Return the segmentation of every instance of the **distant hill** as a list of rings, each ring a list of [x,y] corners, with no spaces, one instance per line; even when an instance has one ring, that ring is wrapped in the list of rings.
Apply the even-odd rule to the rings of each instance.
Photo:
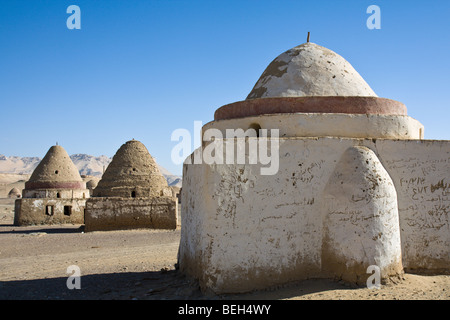
[[[70,156],[71,159],[79,171],[80,175],[85,175],[94,176],[100,178],[112,159],[104,155],[97,157],[85,154],[75,154]],[[33,172],[41,160],[39,157],[22,157],[12,156],[8,157],[0,154],[0,173],[9,173],[29,175]],[[170,187],[171,186],[176,186],[181,187],[182,179],[180,176],[174,175],[164,168],[157,164],[160,171],[166,179]]]
[[[71,159],[80,172],[80,175],[88,175],[92,176],[101,177],[104,171],[108,166],[112,159],[104,155],[97,157],[85,154],[75,154],[70,156]]]
[[[29,174],[31,174],[41,160],[41,158],[35,157],[17,157],[15,156],[7,157],[3,155],[0,155],[0,172],[3,173]]]

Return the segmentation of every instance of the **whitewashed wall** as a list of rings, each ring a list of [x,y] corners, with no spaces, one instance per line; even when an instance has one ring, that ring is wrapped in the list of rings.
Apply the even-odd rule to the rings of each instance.
[[[330,276],[322,271],[322,248],[324,233],[324,217],[323,210],[324,190],[342,155],[349,148],[355,146],[366,146],[372,150],[388,173],[397,192],[399,218],[389,223],[399,222],[403,266],[407,269],[433,268],[439,272],[448,270],[449,260],[449,229],[448,214],[450,203],[447,194],[447,184],[449,179],[450,145],[448,141],[382,140],[323,138],[280,138],[278,174],[272,176],[260,174],[260,165],[184,164],[182,200],[182,229],[179,258],[181,270],[199,279],[203,289],[217,292],[242,292],[307,278]],[[428,187],[420,192],[418,188],[412,185],[419,177],[422,185]]]

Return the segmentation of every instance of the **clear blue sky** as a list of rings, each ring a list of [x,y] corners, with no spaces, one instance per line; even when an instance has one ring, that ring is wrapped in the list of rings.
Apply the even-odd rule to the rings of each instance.
[[[176,128],[185,128],[193,133],[194,121],[208,122],[213,120],[214,111],[222,105],[245,99],[266,66],[279,54],[306,41],[307,32],[311,31],[311,42],[327,47],[346,58],[365,79],[378,96],[402,101],[407,107],[409,115],[425,125],[425,139],[450,139],[450,1],[352,0],[307,1],[297,0],[146,0],[103,0],[37,1],[1,0],[0,5],[0,153],[9,156],[44,156],[49,147],[57,142],[70,154],[81,153],[112,156],[123,143],[133,138],[142,141],[160,164],[176,174],[181,174],[181,167],[171,162],[171,150],[177,144],[169,139]],[[367,7],[374,4],[381,8],[381,30],[370,30],[366,27]],[[81,30],[70,30],[66,27],[67,7],[73,4],[81,8]]]

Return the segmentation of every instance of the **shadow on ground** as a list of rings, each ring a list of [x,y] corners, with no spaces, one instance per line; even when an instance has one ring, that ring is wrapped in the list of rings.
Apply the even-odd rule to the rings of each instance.
[[[67,283],[76,284],[75,280],[64,277],[56,278],[29,280],[5,281],[0,281],[0,300],[97,300],[164,299],[202,299],[203,297],[196,283],[180,274],[175,270],[168,271],[102,274],[82,275],[80,278],[80,289],[68,289]]]
[[[8,227],[8,229],[0,232],[0,234],[20,234],[43,233],[54,234],[61,233],[59,234],[75,233],[79,233],[84,232],[84,225],[80,226],[74,226],[66,227],[68,226],[60,227],[50,227],[52,228],[44,227],[35,227],[37,226],[29,227],[25,227],[10,225],[3,224],[2,226],[0,223],[0,227]]]
[[[30,280],[4,281],[0,282],[0,300],[133,300],[214,300],[275,300],[291,298],[331,290],[342,289],[353,290],[347,286],[327,279],[311,279],[283,287],[241,294],[214,295],[201,293],[198,282],[184,276],[177,270],[162,271],[140,272],[82,275],[80,279],[80,289],[67,289],[68,277]],[[76,283],[71,279],[71,284]]]
[[[248,299],[253,300],[277,300],[295,298],[302,298],[300,297],[318,293],[319,295],[314,299],[322,299],[319,297],[328,291],[339,290],[344,290],[349,291],[362,288],[364,288],[355,284],[351,284],[324,278],[318,278],[316,279],[311,279],[296,281],[283,285],[264,290],[260,290],[249,293],[230,295],[225,296],[228,299],[239,299],[244,300]]]

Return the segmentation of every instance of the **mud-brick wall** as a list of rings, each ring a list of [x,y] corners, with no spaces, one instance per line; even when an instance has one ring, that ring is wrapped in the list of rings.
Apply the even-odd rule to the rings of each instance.
[[[14,224],[17,225],[64,224],[68,223],[79,224],[84,224],[84,211],[86,200],[80,199],[59,199],[37,198],[22,198],[15,201],[15,209]]]
[[[177,225],[177,201],[171,197],[134,198],[136,199],[122,198],[108,198],[100,197],[98,198],[90,198],[86,203],[85,226],[85,231],[94,231],[117,230],[143,228],[162,229],[176,229]]]
[[[56,189],[29,189],[31,190],[23,189],[23,198],[51,198],[74,199],[84,199],[89,198],[90,194],[88,189],[60,189],[54,188]]]

